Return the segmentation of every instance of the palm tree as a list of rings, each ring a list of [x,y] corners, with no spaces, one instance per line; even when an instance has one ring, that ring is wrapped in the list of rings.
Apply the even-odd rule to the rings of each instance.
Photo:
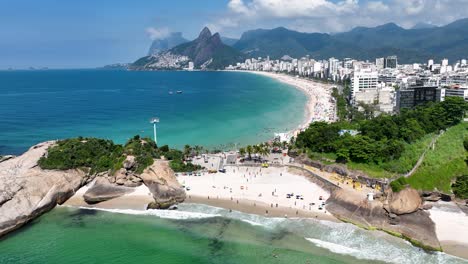
[[[197,144],[194,148],[194,150],[197,157],[201,152],[203,149],[203,147],[198,145]]]
[[[184,148],[184,152],[183,152],[186,159],[191,153],[192,151],[192,149],[190,145],[185,145]]]
[[[240,154],[242,158],[244,158],[246,153],[246,149],[244,148],[240,148],[239,150],[239,154]]]
[[[251,159],[251,154],[253,153],[253,149],[251,145],[249,145],[246,147],[246,151],[248,155],[249,159],[250,161]]]
[[[266,156],[266,157],[270,154],[270,150],[269,146],[265,144],[261,149],[261,154],[262,156]]]
[[[261,146],[259,145],[254,145],[253,148],[253,152],[256,154],[260,154],[261,150]]]

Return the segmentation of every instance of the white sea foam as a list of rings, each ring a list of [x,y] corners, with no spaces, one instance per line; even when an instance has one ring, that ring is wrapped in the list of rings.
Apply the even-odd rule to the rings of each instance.
[[[309,238],[304,238],[307,240],[313,243],[317,246],[323,248],[325,248],[331,251],[332,252],[340,254],[351,254],[359,252],[357,249],[355,249],[341,245],[325,241],[317,239]]]
[[[407,263],[424,263],[428,264],[437,263],[467,263],[462,260],[442,253],[427,254],[422,250],[413,246],[406,242],[388,235],[382,232],[373,232],[360,229],[352,225],[341,223],[336,223],[306,219],[297,219],[271,218],[258,215],[253,215],[235,211],[231,212],[225,209],[211,206],[196,204],[180,204],[178,210],[148,210],[144,211],[138,210],[83,208],[124,214],[143,215],[154,216],[159,218],[179,220],[202,219],[206,219],[216,217],[222,217],[241,221],[252,226],[263,228],[269,232],[282,229],[303,237],[308,241],[318,247],[324,248],[336,254],[349,255],[359,259],[402,264]]]
[[[98,208],[80,207],[81,209],[96,210],[110,212],[115,213],[135,215],[144,215],[155,216],[160,218],[169,219],[181,220],[192,219],[200,219],[217,217],[222,216],[217,214],[211,214],[196,212],[192,212],[173,210],[164,210],[152,209],[146,210],[120,209],[108,209]]]

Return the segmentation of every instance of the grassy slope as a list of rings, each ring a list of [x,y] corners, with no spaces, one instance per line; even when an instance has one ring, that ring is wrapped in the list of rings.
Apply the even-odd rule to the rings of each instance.
[[[432,150],[428,152],[422,164],[419,168],[408,180],[409,184],[413,187],[420,190],[432,190],[436,188],[441,191],[449,193],[451,189],[451,182],[455,177],[468,172],[468,169],[464,161],[466,153],[463,146],[463,137],[468,134],[468,123],[465,122],[449,129],[437,141],[435,150]]]
[[[405,149],[400,158],[397,160],[392,161],[381,164],[368,164],[349,162],[347,163],[347,167],[353,170],[357,170],[361,171],[370,176],[376,178],[391,178],[396,177],[400,174],[403,174],[411,170],[416,163],[421,154],[422,154],[432,140],[433,134],[429,134],[414,143],[405,145]],[[336,155],[333,153],[309,153],[312,159],[320,160],[327,159],[336,159]],[[327,162],[323,162],[326,164],[331,164],[333,163]]]

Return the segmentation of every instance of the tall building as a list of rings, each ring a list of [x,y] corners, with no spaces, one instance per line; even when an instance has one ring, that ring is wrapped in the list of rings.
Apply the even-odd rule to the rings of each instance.
[[[351,95],[353,101],[357,92],[368,89],[375,89],[377,88],[378,78],[378,72],[370,68],[366,68],[364,69],[360,69],[354,72],[354,74],[352,78],[351,79]]]
[[[339,60],[334,58],[330,58],[329,61],[329,67],[328,76],[329,78],[333,78],[337,73],[338,72]]]
[[[385,58],[377,58],[376,61],[376,65],[377,69],[380,69],[378,70],[385,68]]]
[[[405,89],[401,89],[397,91],[397,109],[399,110],[405,108],[413,108],[416,106],[424,104],[430,102],[439,102],[443,98],[443,94],[441,94],[441,89],[437,86],[428,85],[424,85],[420,80],[416,84]]]
[[[397,68],[398,63],[397,58],[397,56],[389,56],[385,58],[385,63],[384,67],[387,68]]]

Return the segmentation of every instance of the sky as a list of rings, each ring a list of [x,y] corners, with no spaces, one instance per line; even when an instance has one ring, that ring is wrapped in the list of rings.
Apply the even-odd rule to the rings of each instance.
[[[152,40],[166,36],[170,32],[181,31],[187,39],[194,39],[205,25],[213,32],[220,32],[222,36],[239,38],[243,31],[259,28],[271,28],[282,26],[303,32],[323,32],[330,33],[347,31],[357,26],[375,26],[392,22],[406,28],[410,28],[420,22],[436,25],[443,25],[468,16],[468,0],[169,0],[40,0],[0,0],[0,69],[38,67],[61,68],[86,68],[103,66],[107,64],[131,62],[146,54]]]

